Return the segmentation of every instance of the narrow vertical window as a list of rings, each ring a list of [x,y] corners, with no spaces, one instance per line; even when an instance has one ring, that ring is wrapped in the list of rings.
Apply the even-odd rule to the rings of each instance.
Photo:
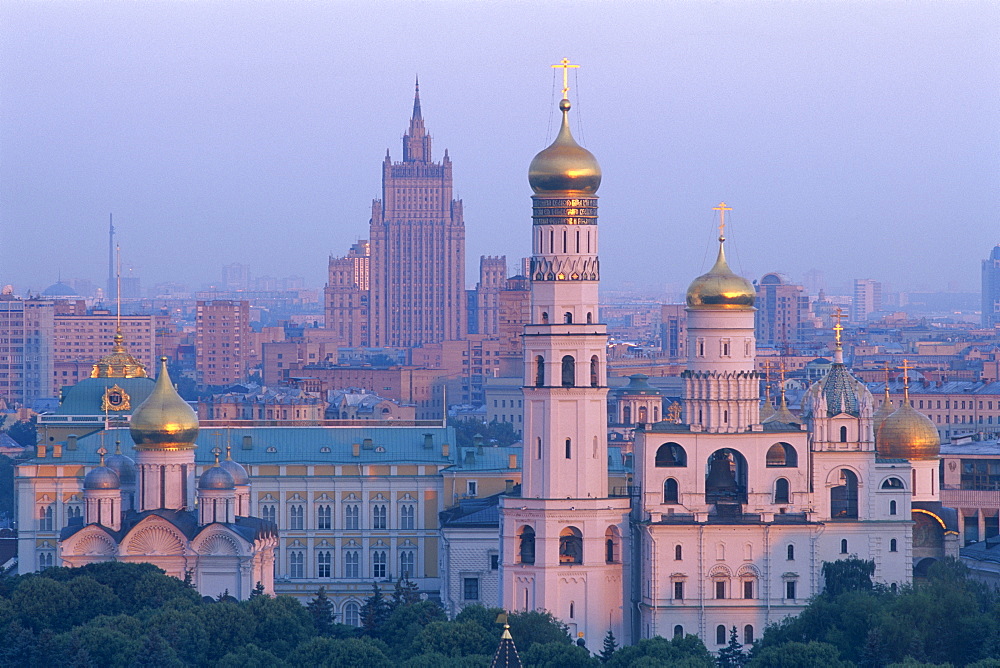
[[[567,438],[565,441],[565,458],[570,460],[571,456],[571,439]]]
[[[536,374],[535,383],[536,387],[544,387],[544,360],[542,356],[536,356]]]

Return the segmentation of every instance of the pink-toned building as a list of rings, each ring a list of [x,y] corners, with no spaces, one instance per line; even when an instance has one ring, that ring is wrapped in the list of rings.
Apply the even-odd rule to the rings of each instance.
[[[336,340],[339,345],[346,347],[363,347],[369,345],[369,295],[371,244],[366,240],[362,240],[352,246],[347,255],[343,257],[331,257],[329,261],[328,280],[324,293],[325,305],[325,328],[336,335]]]
[[[197,305],[195,341],[196,351],[196,365],[199,381],[202,385],[216,386],[231,384],[243,381],[247,377],[250,339],[249,314],[249,302],[232,300],[199,301]]]

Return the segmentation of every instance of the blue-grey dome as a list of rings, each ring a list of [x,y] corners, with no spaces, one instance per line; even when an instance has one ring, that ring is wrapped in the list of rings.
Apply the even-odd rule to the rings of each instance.
[[[107,466],[99,466],[88,472],[84,479],[84,490],[115,490],[120,489],[120,481],[116,472]]]
[[[245,468],[237,462],[231,459],[227,459],[220,462],[219,466],[226,470],[232,477],[236,486],[245,486],[250,484],[250,478]]]
[[[199,479],[198,488],[201,490],[231,490],[235,489],[235,482],[233,476],[218,464],[217,464],[203,473]]]
[[[111,469],[118,475],[121,485],[130,485],[135,483],[137,478],[136,467],[134,460],[127,456],[120,454],[115,454],[106,457],[105,462],[106,467]]]

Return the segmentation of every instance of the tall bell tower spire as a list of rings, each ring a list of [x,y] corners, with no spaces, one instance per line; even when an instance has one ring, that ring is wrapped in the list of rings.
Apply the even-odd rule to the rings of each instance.
[[[413,108],[408,131],[403,140],[403,162],[414,162],[427,163],[431,161],[431,137],[426,132],[422,116],[419,92],[419,80],[416,78]]]
[[[569,625],[572,633],[594,649],[610,629],[619,638],[624,631],[623,537],[627,535],[628,498],[609,498],[608,477],[606,348],[607,332],[598,315],[599,266],[596,193],[602,179],[596,157],[574,141],[569,125],[570,102],[564,76],[563,96],[559,103],[563,121],[555,141],[533,158],[529,170],[533,204],[530,323],[524,330],[524,454],[521,498],[504,497],[501,505],[503,546],[502,600],[508,610],[548,610]],[[572,66],[565,58],[560,65],[564,73]]]

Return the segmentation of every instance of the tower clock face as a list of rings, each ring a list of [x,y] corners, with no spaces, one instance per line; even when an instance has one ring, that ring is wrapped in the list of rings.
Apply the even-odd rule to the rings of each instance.
[[[131,409],[130,402],[130,396],[120,387],[117,384],[110,388],[107,388],[103,396],[102,406],[102,410],[109,411],[123,411]]]

